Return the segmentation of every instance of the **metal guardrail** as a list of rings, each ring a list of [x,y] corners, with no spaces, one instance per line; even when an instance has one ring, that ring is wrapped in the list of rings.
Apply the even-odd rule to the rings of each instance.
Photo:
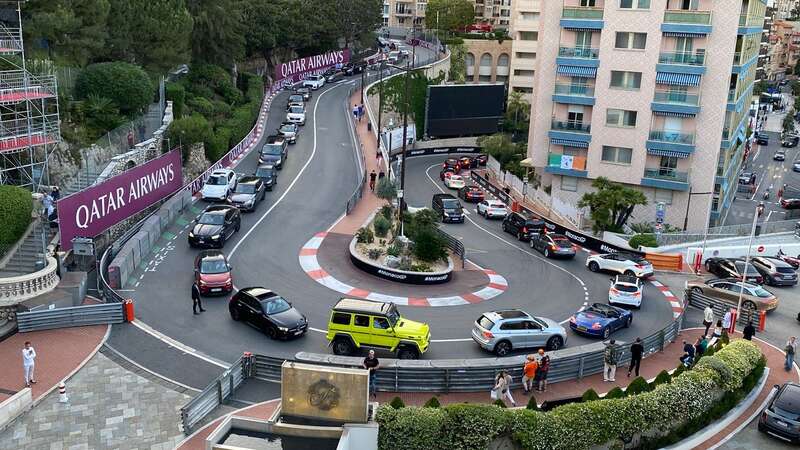
[[[706,296],[698,292],[690,292],[685,293],[687,300],[687,305],[702,309],[704,309],[711,304],[716,319],[721,319],[728,310],[735,309],[735,305],[733,306],[722,300]],[[754,323],[758,323],[758,313],[750,310],[742,308],[741,314],[737,315],[737,323],[747,324],[751,319]],[[716,326],[712,323],[712,327]]]
[[[252,376],[252,369],[251,358],[243,356],[214,380],[201,392],[195,396],[185,405],[180,410],[184,434],[188,435],[207,415],[231,397],[244,380]]]
[[[359,176],[358,184],[346,204],[346,214],[350,214],[363,196],[363,190],[367,177],[366,163],[365,156],[363,152],[363,146],[358,138],[356,124],[352,117],[349,106],[354,88],[351,87],[345,101],[345,113],[350,125],[351,129],[356,140],[356,151],[360,160],[359,165],[362,170]]]
[[[122,303],[110,303],[104,304],[91,305],[41,310],[18,313],[16,317],[19,331],[26,332],[60,328],[107,324],[123,323],[125,317]]]
[[[449,234],[442,230],[437,228],[438,233],[440,237],[444,240],[447,246],[452,252],[460,257],[462,264],[462,270],[465,265],[465,248],[462,242]]]

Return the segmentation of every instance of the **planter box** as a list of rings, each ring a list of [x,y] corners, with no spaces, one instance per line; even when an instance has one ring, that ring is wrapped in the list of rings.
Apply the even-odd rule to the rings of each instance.
[[[452,260],[448,256],[448,267],[445,271],[429,272],[416,272],[390,268],[383,265],[377,261],[373,261],[359,254],[356,248],[357,241],[354,236],[349,246],[350,258],[354,265],[361,270],[377,277],[402,283],[421,285],[431,285],[449,282],[452,278],[453,264]]]

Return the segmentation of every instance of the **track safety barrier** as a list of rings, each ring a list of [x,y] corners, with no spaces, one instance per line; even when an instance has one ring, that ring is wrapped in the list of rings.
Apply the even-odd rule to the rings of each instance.
[[[125,316],[122,302],[100,304],[39,310],[17,313],[18,328],[20,332],[28,332],[60,328],[120,323],[124,322]]]
[[[188,435],[193,431],[197,424],[201,422],[208,414],[231,398],[238,387],[248,378],[252,376],[253,358],[252,354],[246,353],[208,385],[205,389],[195,396],[185,405],[180,409],[181,419],[184,433]]]
[[[704,309],[711,304],[714,312],[715,319],[721,319],[727,311],[731,311],[735,312],[735,306],[731,306],[729,302],[704,295],[700,292],[696,291],[687,291],[685,295],[687,299],[687,304],[696,308]],[[743,324],[747,324],[750,320],[756,325],[760,323],[760,318],[758,312],[752,309],[748,309],[743,303],[741,314],[736,314],[737,322]],[[712,328],[716,325],[717,324],[712,324]]]
[[[465,263],[465,248],[462,242],[449,234],[442,230],[437,228],[438,233],[441,238],[445,241],[446,245],[451,252],[456,255],[461,259],[461,265],[463,270]]]

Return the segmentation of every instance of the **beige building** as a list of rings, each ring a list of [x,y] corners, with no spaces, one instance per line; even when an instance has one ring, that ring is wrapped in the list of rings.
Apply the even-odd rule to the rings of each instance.
[[[428,0],[384,0],[384,26],[395,27],[410,27],[414,24],[423,25],[425,21],[425,12]],[[511,22],[512,0],[470,0],[474,5],[476,23],[490,24],[499,28],[508,28]]]
[[[512,40],[504,40],[501,44],[496,40],[465,39],[464,44],[467,49],[467,54],[465,59],[466,73],[466,77],[465,81],[468,83],[508,83],[509,79],[512,45]]]
[[[794,22],[782,20],[775,20],[770,29],[770,33],[768,38],[767,61],[765,68],[767,79],[772,80],[781,80],[785,78],[787,69],[793,69],[795,65],[800,57],[800,22]]]

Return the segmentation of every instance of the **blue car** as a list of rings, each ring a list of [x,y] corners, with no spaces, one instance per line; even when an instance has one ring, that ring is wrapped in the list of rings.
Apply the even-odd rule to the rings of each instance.
[[[598,303],[593,303],[575,313],[569,320],[571,329],[577,333],[593,337],[599,337],[605,339],[609,337],[611,333],[621,328],[626,328],[630,326],[633,316],[631,312],[625,309],[606,304]]]

